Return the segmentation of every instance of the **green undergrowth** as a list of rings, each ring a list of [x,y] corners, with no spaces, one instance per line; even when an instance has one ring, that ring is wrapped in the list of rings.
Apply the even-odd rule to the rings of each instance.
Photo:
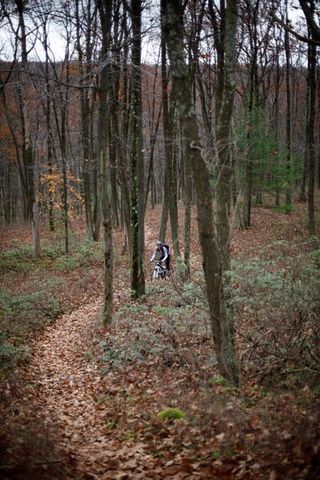
[[[66,255],[60,244],[44,244],[41,249],[41,254],[40,258],[35,258],[32,249],[31,245],[21,245],[9,250],[4,251],[0,253],[0,272],[6,273],[10,271],[30,273],[37,270],[50,269],[57,272],[64,271],[72,271],[80,267],[87,266],[94,264],[101,265],[103,260],[103,248],[101,243],[94,242],[89,240],[85,240],[74,245],[69,254]]]
[[[72,251],[71,255],[64,255],[59,257],[55,263],[54,269],[58,271],[69,270],[77,269],[77,268],[85,266],[98,265],[102,266],[103,256],[103,247],[102,243],[99,243],[88,240],[78,244],[76,248]]]
[[[101,266],[103,257],[101,244],[85,240],[72,243],[70,255],[63,254],[63,246],[60,241],[42,244],[41,258],[34,258],[31,246],[23,244],[18,245],[16,241],[12,248],[5,250],[0,253],[0,326],[0,379],[5,377],[16,365],[29,359],[30,351],[28,346],[30,338],[65,312],[70,310],[79,303],[84,294],[93,293],[99,281],[97,271]]]
[[[312,250],[308,241],[292,242],[281,239],[263,247],[256,257],[237,257],[232,260],[231,269],[226,275],[226,295],[228,311],[233,314],[236,331],[236,338],[242,378],[254,378],[267,388],[277,387],[286,390],[307,385],[315,391],[319,390],[320,330],[319,322],[320,310],[320,270],[319,266],[320,250]],[[149,282],[144,300],[131,302],[120,307],[115,316],[112,332],[100,343],[101,353],[99,361],[104,370],[123,369],[136,363],[151,363],[161,369],[168,367],[183,367],[209,379],[217,365],[213,344],[202,272],[195,272],[192,279],[187,282],[177,280]]]
[[[39,331],[55,319],[63,312],[62,307],[57,294],[59,290],[66,288],[65,282],[58,278],[52,279],[40,282],[33,281],[30,286],[32,291],[28,293],[16,294],[10,293],[0,290],[0,327],[1,331],[0,338],[0,375],[7,373],[14,366],[29,359],[29,351],[28,342],[30,337],[34,332]]]
[[[176,291],[170,281],[166,282],[159,281],[148,284],[146,296],[142,302],[131,302],[120,307],[115,316],[111,334],[106,337],[100,344],[100,353],[99,361],[101,368],[105,371],[112,369],[124,370],[134,363],[151,363],[155,368],[164,369],[168,367],[177,368],[181,366],[194,367],[197,371],[206,363],[216,364],[216,360],[212,347],[208,355],[208,347],[205,359],[203,355],[204,348],[210,341],[210,335],[207,323],[207,313],[196,308],[182,297],[180,291]]]
[[[274,206],[273,208],[274,212],[278,213],[282,213],[289,214],[291,213],[293,209],[293,205],[292,204],[284,203],[286,204]]]
[[[249,259],[242,257],[233,260],[229,278],[229,304],[234,313],[238,334],[245,346],[241,353],[241,362],[244,366],[246,373],[257,375],[265,385],[286,387],[310,385],[317,390],[320,378],[320,327],[319,323],[320,307],[320,270],[318,262],[320,251],[310,249],[307,242],[291,246],[285,239],[265,247],[261,252],[261,256]]]

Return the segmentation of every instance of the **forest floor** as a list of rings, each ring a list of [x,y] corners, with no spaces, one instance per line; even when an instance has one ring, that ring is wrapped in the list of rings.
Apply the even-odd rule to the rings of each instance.
[[[287,344],[279,344],[280,330],[275,331],[277,347],[269,357],[265,356],[264,341],[245,337],[248,329],[256,336],[254,328],[264,312],[268,326],[258,326],[267,340],[274,325],[292,316],[293,322],[302,317],[305,305],[300,308],[298,318],[289,311],[291,298],[285,296],[287,290],[281,285],[283,296],[276,309],[287,308],[283,316],[273,318],[274,312],[265,304],[262,308],[260,296],[254,304],[252,294],[256,281],[251,285],[238,275],[232,279],[234,290],[241,282],[241,307],[236,307],[237,350],[240,362],[240,387],[234,388],[218,375],[206,307],[202,297],[201,260],[193,215],[192,269],[196,282],[181,282],[176,271],[170,280],[153,282],[148,275],[146,296],[137,302],[130,298],[130,280],[127,255],[121,253],[122,232],[115,232],[115,312],[113,326],[106,328],[101,327],[101,262],[90,249],[91,263],[81,262],[81,255],[89,255],[85,248],[73,261],[57,259],[52,253],[35,265],[30,259],[19,268],[9,270],[9,253],[2,264],[0,286],[4,296],[17,294],[17,287],[25,303],[32,294],[31,286],[48,288],[47,277],[51,278],[49,297],[37,296],[36,310],[25,312],[26,322],[37,324],[28,340],[29,349],[23,346],[27,358],[16,362],[10,374],[1,377],[0,477],[9,480],[41,480],[209,479],[310,480],[320,478],[320,402],[319,373],[314,364],[304,367],[305,356],[295,359]],[[234,229],[232,241],[232,256],[244,276],[256,275],[253,265],[268,265],[268,273],[263,278],[264,285],[277,280],[274,269],[298,274],[297,263],[302,254],[309,255],[310,246],[304,225],[304,207],[298,205],[290,216],[262,208],[255,208],[252,228],[244,231]],[[28,244],[30,240],[27,229],[21,227],[4,230],[0,239],[3,250],[9,252],[19,244]],[[157,207],[146,215],[146,256],[151,256],[161,210]],[[18,345],[26,331],[17,330],[6,339],[6,345]],[[39,324],[49,301],[53,320],[41,329]],[[182,418],[163,418],[170,415],[174,407],[173,414]],[[83,237],[83,232],[79,230],[75,242]],[[59,300],[61,315],[54,301]]]

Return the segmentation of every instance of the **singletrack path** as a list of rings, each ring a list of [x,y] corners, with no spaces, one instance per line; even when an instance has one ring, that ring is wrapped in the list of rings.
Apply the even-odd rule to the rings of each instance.
[[[153,470],[154,466],[151,458],[145,454],[143,444],[128,445],[112,439],[107,427],[108,415],[108,404],[99,402],[99,397],[107,391],[107,379],[100,376],[95,365],[90,363],[86,357],[87,342],[96,327],[101,307],[101,301],[94,301],[68,315],[64,315],[48,328],[43,336],[35,345],[33,359],[28,370],[29,382],[29,400],[38,409],[37,414],[46,420],[49,431],[51,424],[58,432],[58,448],[75,460],[79,477],[103,480],[120,478],[133,478],[128,474],[124,477],[124,472],[134,471],[134,478],[148,479],[148,464]]]
[[[138,443],[122,442],[112,437],[108,424],[112,414],[108,415],[108,406],[112,413],[112,405],[99,399],[109,393],[108,376],[101,376],[95,364],[89,361],[90,339],[94,338],[96,330],[100,326],[101,318],[102,300],[98,299],[84,305],[70,314],[65,314],[46,329],[43,335],[34,342],[32,360],[26,371],[27,393],[24,399],[32,407],[35,418],[44,419],[49,431],[56,431],[57,450],[72,459],[76,466],[77,478],[107,480],[120,478],[149,479],[162,478],[157,476],[154,459],[145,453],[143,444]],[[147,256],[154,245],[153,229],[146,227],[146,242]],[[116,293],[115,310],[122,300]],[[121,283],[121,279],[117,278],[116,283]],[[124,295],[129,297],[129,291]]]

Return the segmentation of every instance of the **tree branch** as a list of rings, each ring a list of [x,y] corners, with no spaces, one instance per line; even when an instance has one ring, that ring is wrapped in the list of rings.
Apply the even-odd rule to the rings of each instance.
[[[316,23],[313,16],[313,12],[308,4],[306,0],[299,0],[300,5],[304,13],[306,20],[314,38],[312,39],[315,41],[319,44],[320,44],[320,28]]]
[[[287,31],[293,35],[299,40],[305,43],[311,44],[320,45],[320,37],[319,35],[319,39],[314,39],[308,38],[297,33],[290,25],[286,23],[282,20],[271,10],[268,11],[270,12],[268,12],[272,19],[273,19]]]

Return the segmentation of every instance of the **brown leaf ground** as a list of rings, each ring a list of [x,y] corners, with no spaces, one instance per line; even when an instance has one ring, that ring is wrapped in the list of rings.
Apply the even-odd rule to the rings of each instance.
[[[212,349],[210,332],[203,336],[190,335],[190,331],[178,337],[170,329],[170,314],[180,307],[176,298],[155,299],[155,291],[141,302],[132,302],[130,298],[127,259],[119,256],[116,266],[115,297],[116,322],[107,330],[100,326],[101,299],[84,296],[75,310],[60,317],[33,341],[31,362],[26,366],[16,371],[15,382],[7,382],[2,393],[5,425],[1,437],[3,447],[0,477],[7,479],[95,479],[99,480],[152,479],[266,479],[271,480],[320,478],[319,453],[319,397],[313,395],[308,387],[293,391],[266,391],[253,379],[243,379],[240,389],[236,390],[219,380],[214,366],[204,365],[205,360]],[[260,208],[255,210],[253,227],[245,231],[234,230],[231,254],[253,256],[265,245],[271,245],[274,240],[287,239],[287,255],[294,255],[298,240],[303,242],[306,235],[300,210],[288,216]],[[115,346],[115,338],[124,352],[135,343],[140,345],[139,354],[143,361],[132,360],[114,368],[98,361],[103,345]],[[147,256],[151,254],[158,225],[160,209],[148,212],[146,227]],[[167,407],[179,407],[187,414],[186,418],[178,421],[162,421],[157,413]],[[154,334],[169,347],[152,354],[153,344],[145,341]],[[193,260],[196,269],[201,260],[194,225]],[[17,232],[12,230],[3,243],[7,249]],[[121,233],[116,233],[116,247],[122,244]],[[171,310],[167,313],[159,308],[167,305]]]

